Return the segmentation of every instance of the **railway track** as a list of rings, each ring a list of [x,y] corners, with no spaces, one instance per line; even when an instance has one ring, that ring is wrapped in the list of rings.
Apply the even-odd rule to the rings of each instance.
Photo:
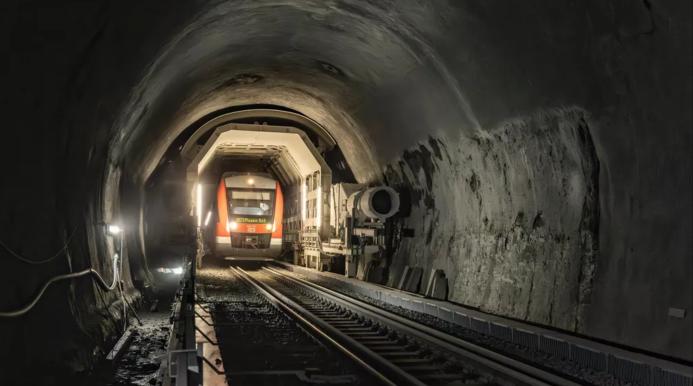
[[[232,272],[256,289],[277,307],[302,324],[307,330],[335,347],[384,384],[393,385],[454,385],[469,384],[492,385],[515,384],[538,385],[577,385],[574,381],[502,355],[339,293],[273,268],[264,267],[261,271],[246,271],[237,267],[231,267]]]

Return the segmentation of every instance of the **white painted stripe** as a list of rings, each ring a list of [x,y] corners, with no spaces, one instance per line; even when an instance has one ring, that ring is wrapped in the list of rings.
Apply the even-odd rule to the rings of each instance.
[[[218,236],[216,236],[216,243],[219,244],[231,244],[231,242],[230,237]]]

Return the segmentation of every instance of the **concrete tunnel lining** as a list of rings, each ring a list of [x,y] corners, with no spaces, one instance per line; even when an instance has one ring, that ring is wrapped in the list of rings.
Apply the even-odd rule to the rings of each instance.
[[[236,121],[255,119],[259,120],[270,118],[277,118],[292,121],[308,128],[320,138],[318,145],[319,151],[323,152],[332,149],[336,144],[334,138],[321,126],[316,122],[306,116],[293,112],[275,109],[244,108],[238,111],[223,114],[207,121],[193,132],[185,142],[181,150],[182,157],[185,159],[193,159],[199,150],[199,143],[200,139],[211,131],[224,124]]]
[[[277,159],[270,164],[270,169],[278,178],[287,180],[284,186],[285,191],[295,190],[301,215],[305,227],[316,227],[318,233],[324,236],[328,232],[330,221],[329,211],[325,206],[325,199],[328,195],[332,181],[332,172],[318,150],[303,131],[295,128],[266,125],[253,125],[232,123],[218,127],[198,152],[187,168],[187,177],[192,189],[193,206],[198,207],[203,199],[202,192],[197,192],[195,183],[200,185],[202,176],[210,162],[216,157],[225,156],[236,156],[252,153],[260,155],[273,156]],[[316,200],[319,206],[316,218],[306,217],[306,207],[309,200]],[[306,191],[304,187],[309,176],[320,176],[319,189]],[[197,213],[197,217],[206,212],[204,204]],[[290,210],[290,203],[285,203],[285,211]],[[283,170],[289,177],[283,177]]]
[[[302,178],[315,172],[329,174],[329,168],[315,148],[303,132],[297,129],[286,127],[282,128],[265,125],[249,125],[229,124],[218,127],[206,143],[198,152],[188,167],[188,180],[194,180],[203,173],[209,163],[218,153],[218,149],[225,146],[237,147],[250,146],[271,147],[276,146],[286,150],[286,155],[292,160],[287,164],[293,164],[297,167],[295,171]],[[243,154],[243,150],[239,148],[236,153]]]

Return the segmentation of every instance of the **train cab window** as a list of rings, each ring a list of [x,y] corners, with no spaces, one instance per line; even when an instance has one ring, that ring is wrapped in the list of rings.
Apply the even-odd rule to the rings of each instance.
[[[230,212],[235,215],[250,216],[273,216],[274,191],[242,190],[231,190],[229,195],[231,198],[229,201]]]

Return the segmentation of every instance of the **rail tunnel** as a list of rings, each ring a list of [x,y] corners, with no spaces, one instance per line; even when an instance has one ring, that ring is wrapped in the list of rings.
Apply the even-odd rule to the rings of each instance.
[[[691,192],[692,97],[691,2],[675,0],[609,1],[362,1],[358,0],[143,2],[95,0],[7,2],[0,5],[2,40],[2,184],[0,195],[0,384],[201,384],[211,372],[227,383],[458,384],[454,375],[488,371],[476,383],[691,385],[693,378],[693,261]],[[211,259],[205,218],[224,170],[264,172],[276,179],[284,194],[282,254],[267,261],[242,264],[230,259]],[[282,326],[301,325],[287,346],[322,351],[340,369],[303,362],[284,372],[243,366],[245,352],[264,358],[238,331],[222,329],[231,313],[240,320],[255,315],[249,331],[270,317]],[[384,335],[368,339],[407,343],[413,362],[427,363],[407,372],[363,342],[347,351],[348,335],[316,321],[301,312],[345,314]],[[361,228],[336,222],[338,209],[354,192],[368,201],[385,217],[363,215]],[[438,362],[463,345],[475,355],[473,369]],[[196,318],[209,322],[218,339],[195,342]],[[217,350],[224,371],[215,370],[202,346]],[[331,292],[331,300],[314,301],[319,287]],[[328,312],[315,308],[334,301]],[[413,319],[428,327],[410,327]],[[259,303],[246,310],[232,308]]]

